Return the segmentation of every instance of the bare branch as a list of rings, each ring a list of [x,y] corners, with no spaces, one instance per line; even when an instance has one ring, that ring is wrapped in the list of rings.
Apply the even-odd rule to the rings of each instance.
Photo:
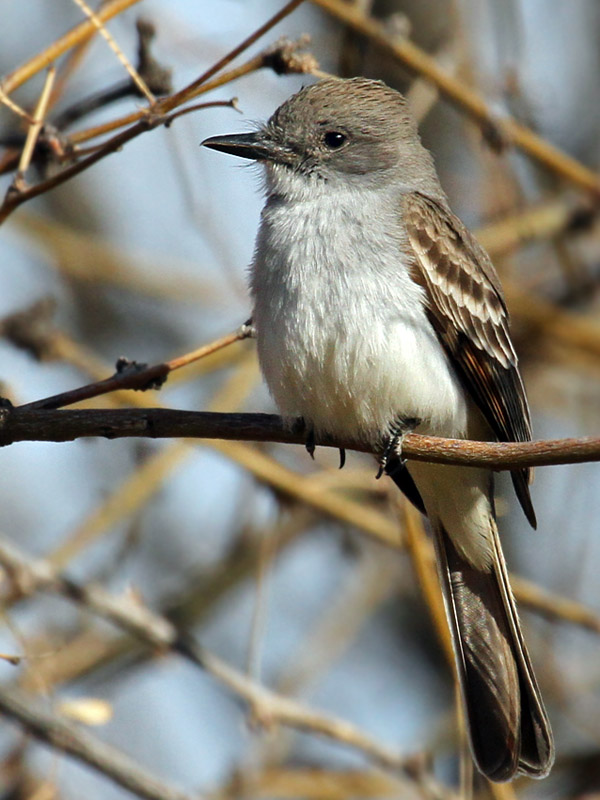
[[[151,774],[148,769],[137,764],[120,750],[105,743],[90,734],[86,731],[55,714],[41,709],[25,695],[13,687],[0,686],[0,710],[2,714],[16,721],[27,731],[39,740],[70,755],[93,768],[119,785],[139,796],[151,800],[192,800],[192,796],[181,791],[163,782]]]
[[[65,34],[40,53],[30,59],[12,72],[5,76],[0,86],[3,93],[7,95],[13,92],[36,74],[57,60],[62,54],[86,40],[98,31],[92,20],[86,19]],[[103,5],[97,13],[97,19],[104,23],[141,0],[112,0]]]
[[[0,225],[20,205],[58,186],[86,170],[105,157],[120,149],[123,145],[145,132],[163,125],[168,126],[176,116],[170,113],[176,108],[209,88],[207,81],[301,4],[304,0],[290,0],[283,8],[193,82],[180,90],[127,117],[127,121],[135,122],[131,126],[100,145],[95,151],[49,178],[23,191],[11,191],[0,207]],[[78,43],[90,33],[86,28],[87,33],[72,39],[67,35],[37,58],[28,63],[20,70],[28,77],[19,76],[23,81],[39,70],[39,62],[43,63],[48,54],[57,49],[61,52]],[[269,49],[252,60],[252,70],[269,66],[274,69],[286,62],[285,58],[279,63]],[[289,69],[309,69],[317,62],[299,59],[291,63],[288,58],[287,65]],[[5,95],[19,83],[12,73],[0,86]],[[94,30],[103,23],[105,16],[100,13],[88,21]],[[139,0],[120,0],[121,3],[133,3]],[[223,83],[217,79],[216,84]]]
[[[133,409],[33,410],[3,407],[0,411],[0,447],[22,441],[42,441],[65,442],[85,437],[122,438],[128,437],[210,439],[300,444],[305,444],[305,433],[287,427],[279,416],[267,414],[201,412],[172,409]],[[403,439],[402,452],[404,458],[435,463],[486,467],[500,471],[525,467],[580,463],[600,460],[600,437],[586,437],[514,443],[485,442],[409,434]],[[359,441],[322,438],[315,443],[320,446],[342,448],[364,452],[374,452],[371,447]]]
[[[43,123],[47,113],[49,101],[56,74],[56,67],[50,67],[47,74],[43,89],[34,112],[32,122],[28,130],[24,146],[22,151],[16,176],[13,185],[23,185],[25,178],[25,174],[30,164],[38,137],[42,128]]]
[[[435,59],[407,38],[399,40],[390,36],[379,21],[363,13],[359,6],[336,0],[312,0],[313,3],[369,39],[376,47],[388,53],[413,72],[421,75],[435,85],[443,95],[478,122],[483,132],[492,142],[513,145],[524,151],[532,158],[562,177],[566,178],[592,194],[596,199],[600,198],[600,176],[513,118],[494,114],[485,100],[474,90],[439,66]]]
[[[219,72],[245,50],[247,49],[278,23],[292,13],[304,0],[290,0],[284,7],[232,50],[191,83],[164,101],[162,105],[164,111],[169,111],[195,97],[199,89],[212,77]]]
[[[422,771],[422,760],[418,757],[407,757],[372,738],[347,721],[320,713],[292,699],[284,697],[257,683],[233,668],[182,633],[168,620],[130,598],[113,596],[100,587],[79,584],[57,573],[47,561],[28,559],[13,546],[0,540],[0,563],[13,580],[17,591],[28,594],[39,590],[61,595],[114,624],[154,649],[171,650],[180,654],[213,676],[216,680],[248,705],[254,722],[264,725],[283,724],[339,741],[361,751],[381,765],[391,769],[400,771],[427,790],[427,797],[442,797],[436,783]],[[77,728],[51,715],[34,711],[24,698],[0,687],[0,709],[20,722],[38,737],[85,761],[116,780],[115,774],[117,765],[121,766],[118,782],[129,788],[133,786],[124,782],[132,767],[127,758],[123,764],[113,756],[112,749],[80,733]],[[133,789],[143,797],[183,799],[183,794],[152,794],[149,787],[144,791]]]
[[[144,80],[127,58],[119,45],[96,14],[88,5],[84,0],[73,0],[81,8],[97,30],[107,43],[129,75],[131,80],[135,84],[141,95],[145,97],[149,104],[153,104],[156,99]]]
[[[293,42],[286,37],[282,37],[259,53],[240,65],[225,72],[195,88],[193,96],[197,97],[260,69],[269,68],[280,74],[315,72],[317,68],[314,56],[308,52],[302,52],[307,43],[306,37],[302,36]],[[69,135],[68,140],[73,145],[77,145],[131,124],[140,120],[147,113],[147,109],[141,109],[119,118],[75,132]],[[173,114],[168,118],[173,120]]]
[[[70,390],[20,406],[20,410],[43,410],[56,409],[116,391],[128,389],[143,391],[160,388],[172,371],[179,369],[212,354],[236,341],[240,341],[253,335],[251,327],[246,323],[237,330],[191,352],[166,362],[150,366],[125,359],[118,359],[116,373],[108,378]],[[35,347],[45,346],[39,338],[34,342],[25,340],[29,332],[32,315],[34,320],[39,303],[25,311],[4,320],[5,327],[12,320],[13,324],[11,334],[13,340],[19,340],[21,346],[25,345],[33,351]],[[46,347],[52,347],[52,330],[47,326],[42,331]],[[23,319],[24,325],[20,327],[19,320]]]

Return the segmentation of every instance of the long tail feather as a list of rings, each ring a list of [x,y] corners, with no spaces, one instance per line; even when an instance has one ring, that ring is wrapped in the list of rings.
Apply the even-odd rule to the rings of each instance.
[[[551,731],[522,634],[497,533],[493,532],[494,553],[489,571],[475,567],[458,552],[442,524],[438,523],[435,528],[439,567],[452,634],[474,758],[480,770],[492,781],[509,781],[518,773],[540,778],[548,774],[554,759],[554,749]]]

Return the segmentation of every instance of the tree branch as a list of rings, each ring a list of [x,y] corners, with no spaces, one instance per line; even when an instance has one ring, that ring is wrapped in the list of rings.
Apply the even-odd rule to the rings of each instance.
[[[113,392],[129,389],[139,391],[161,388],[170,373],[213,354],[237,341],[241,341],[252,335],[252,326],[247,322],[234,331],[210,343],[169,361],[151,365],[141,363],[123,358],[118,359],[116,372],[108,378],[29,403],[20,406],[18,411],[57,409]],[[10,337],[13,342],[39,355],[44,352],[52,352],[56,331],[47,329],[48,320],[46,310],[48,304],[43,301],[22,312],[20,312],[0,321],[0,331],[10,329]],[[42,325],[40,338],[40,327],[35,325],[35,321],[39,321]]]
[[[427,791],[426,797],[441,797],[436,782],[424,773],[420,757],[408,757],[372,738],[347,721],[322,713],[260,685],[201,646],[191,637],[179,631],[173,623],[130,598],[113,596],[100,587],[80,584],[56,572],[48,561],[27,558],[13,545],[0,540],[0,563],[12,579],[17,593],[48,592],[65,597],[115,625],[154,649],[170,650],[179,654],[213,676],[216,680],[248,705],[253,721],[264,725],[278,723],[336,740],[362,752],[383,766],[400,771]],[[80,734],[79,729],[51,715],[35,711],[27,700],[0,686],[0,710],[16,719],[39,738],[83,760],[142,796],[164,800],[184,800],[184,795],[173,790],[171,794],[152,793],[150,785],[142,791],[138,782],[133,789],[134,766],[123,756],[85,734]]]
[[[53,63],[63,54],[97,33],[97,28],[90,19],[85,19],[41,52],[4,77],[0,86],[2,92],[8,95],[13,92],[41,70]],[[104,23],[141,0],[112,0],[103,5],[97,12],[97,19]]]
[[[92,767],[124,788],[141,797],[151,800],[192,800],[192,796],[164,783],[149,772],[147,768],[136,763],[127,756],[122,751],[103,742],[79,727],[53,713],[41,709],[21,692],[13,687],[0,686],[0,712],[18,723],[40,741],[48,744],[72,756],[78,760]]]
[[[363,13],[360,6],[337,0],[310,0],[316,5],[348,26],[353,30],[366,37],[379,49],[391,55],[412,72],[422,76],[435,85],[444,96],[478,122],[483,132],[491,142],[499,145],[510,144],[520,149],[544,166],[589,192],[596,200],[600,198],[600,176],[554,145],[508,115],[499,116],[493,112],[489,104],[474,90],[439,66],[435,59],[409,39],[392,38],[378,20]]]
[[[58,186],[86,170],[105,157],[120,149],[128,142],[143,133],[163,125],[168,126],[181,112],[173,113],[175,109],[208,88],[207,80],[293,11],[304,0],[290,0],[284,7],[236,47],[190,84],[173,94],[166,96],[128,117],[134,124],[102,144],[90,154],[44,180],[30,187],[11,186],[0,208],[0,225],[20,205]],[[33,59],[15,73],[11,73],[0,86],[3,98],[31,74],[31,70],[37,71],[49,54],[75,45],[90,32],[86,26],[80,25],[48,49],[37,59]],[[304,71],[315,62],[289,58],[289,44],[283,57],[277,60],[276,53],[278,47],[276,43],[275,49],[269,48],[252,60],[256,69],[269,66],[277,71]],[[120,12],[116,10],[140,0],[113,0],[111,14]],[[107,16],[99,14],[86,21],[94,32]],[[287,46],[280,40],[279,50],[285,50]]]
[[[305,444],[306,433],[288,428],[279,416],[270,414],[201,412],[172,409],[127,409],[33,410],[7,407],[0,409],[0,447],[22,441],[41,441],[64,442],[86,437],[121,438],[127,437],[210,439],[300,444]],[[497,470],[509,470],[517,468],[600,461],[600,437],[587,437],[515,443],[485,442],[409,434],[403,439],[402,456],[408,459],[435,463],[486,467]],[[371,447],[360,441],[321,438],[315,443],[320,446],[350,449],[362,452],[374,452]]]

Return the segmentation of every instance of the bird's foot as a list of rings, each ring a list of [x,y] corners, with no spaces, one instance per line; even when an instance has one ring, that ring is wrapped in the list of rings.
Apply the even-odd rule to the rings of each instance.
[[[316,448],[314,428],[309,427],[306,434],[305,447],[311,458],[314,460],[314,455]]]
[[[314,455],[316,448],[314,428],[308,425],[303,417],[298,417],[295,421],[292,427],[293,432],[298,434],[303,433],[305,434],[305,448],[314,461]]]
[[[376,477],[379,480],[386,470],[388,463],[392,457],[397,458],[401,464],[403,464],[402,453],[402,442],[405,435],[413,431],[422,421],[417,418],[398,418],[390,427],[390,433],[387,439],[383,450],[379,459],[379,468]]]
[[[305,419],[302,417],[298,417],[294,422],[292,427],[293,433],[305,433],[305,448],[313,460],[316,447],[314,428],[307,425]],[[339,457],[340,455],[339,469],[341,469],[345,466],[346,460],[346,452],[344,448],[339,448]]]

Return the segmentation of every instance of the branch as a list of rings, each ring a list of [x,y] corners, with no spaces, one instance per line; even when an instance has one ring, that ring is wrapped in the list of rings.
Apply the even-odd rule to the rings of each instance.
[[[279,416],[270,414],[201,412],[171,409],[121,409],[37,410],[4,407],[0,409],[0,447],[22,441],[41,441],[64,442],[86,437],[121,438],[129,437],[211,439],[298,444],[305,444],[306,434],[288,427]],[[510,470],[519,468],[600,461],[600,437],[587,437],[514,443],[485,442],[409,434],[403,439],[402,456],[408,459],[436,463],[485,467],[496,470]],[[373,447],[359,441],[322,438],[317,440],[316,445],[373,453]]]
[[[373,739],[345,720],[322,714],[290,698],[285,697],[257,683],[199,645],[190,637],[182,633],[168,620],[128,597],[114,596],[100,587],[79,584],[57,573],[48,561],[28,559],[14,545],[0,541],[0,564],[12,578],[17,592],[26,593],[41,590],[67,598],[125,631],[153,649],[168,650],[178,653],[208,673],[248,705],[253,721],[265,725],[277,723],[318,734],[344,743],[363,752],[381,765],[394,770],[399,770],[421,785],[427,784],[431,796],[440,796],[430,778],[422,774],[421,761],[418,757],[407,757]],[[113,771],[109,773],[98,761],[99,743],[83,738],[83,750],[78,748],[79,742],[70,740],[80,736],[78,729],[51,716],[32,712],[26,701],[13,698],[13,692],[0,688],[0,710],[16,718],[37,736],[89,763],[114,778],[114,760],[109,765]],[[143,796],[180,800],[181,794],[164,795],[143,793],[136,789]]]
[[[92,20],[87,19],[73,28],[40,53],[30,59],[8,75],[2,80],[0,87],[5,94],[10,94],[36,74],[57,60],[62,54],[86,40],[97,33],[97,28]],[[106,22],[141,0],[112,0],[103,5],[98,11],[96,17],[102,23]]]
[[[435,85],[443,95],[478,122],[487,138],[495,143],[514,145],[551,170],[591,193],[596,199],[600,199],[600,176],[535,133],[530,129],[509,116],[499,116],[492,111],[484,99],[474,90],[447,72],[427,53],[407,38],[400,40],[391,37],[380,22],[364,14],[357,5],[337,0],[312,0],[313,3],[371,41],[376,47],[392,56],[413,72],[421,75]]]
[[[108,155],[119,150],[129,141],[143,133],[165,124],[169,121],[170,116],[150,111],[136,124],[111,138],[91,154],[54,175],[50,178],[21,191],[10,189],[0,209],[0,225],[17,208],[23,203],[60,185],[84,171]]]
[[[199,86],[194,82],[195,87],[189,99],[202,95],[260,69],[269,68],[279,75],[286,74],[315,74],[318,67],[317,61],[311,53],[305,50],[310,38],[303,35],[293,41],[284,36],[280,38],[264,50],[240,65],[225,72]],[[76,145],[139,121],[148,111],[143,108],[126,115],[85,129],[76,131],[69,135],[68,140],[71,145]],[[187,92],[189,87],[181,91]]]
[[[141,797],[151,800],[193,800],[191,796],[163,782],[151,774],[145,766],[140,766],[118,749],[101,741],[81,728],[50,712],[42,710],[21,692],[13,687],[7,688],[0,685],[0,712],[18,723],[28,732],[39,740],[68,754],[88,765],[126,789]]]
[[[191,83],[170,97],[163,100],[163,107],[165,111],[170,111],[196,96],[200,87],[207,83],[214,75],[230,63],[239,55],[251,46],[260,38],[277,24],[294,11],[304,0],[289,0],[286,5],[237,46],[218,61]]]
[[[170,373],[213,354],[237,341],[251,337],[253,330],[250,324],[246,323],[233,332],[195,350],[166,362],[149,365],[121,358],[117,361],[115,374],[108,378],[29,403],[20,406],[19,411],[56,409],[116,391],[127,390],[146,391],[150,389],[160,389]],[[16,344],[27,349],[39,358],[52,352],[54,330],[49,328],[48,311],[48,303],[41,301],[23,312],[19,312],[0,321],[0,332],[6,335]],[[42,324],[36,326],[36,321]]]
[[[120,149],[128,142],[141,134],[160,126],[168,126],[179,114],[172,113],[175,109],[209,88],[208,79],[220,70],[301,4],[304,0],[290,0],[285,6],[241,43],[195,80],[180,90],[157,101],[128,117],[135,124],[101,144],[94,152],[48,178],[29,188],[11,187],[0,207],[0,224],[22,204],[58,186],[86,170],[102,159]],[[311,58],[307,63],[302,59],[286,59],[285,52],[279,60],[271,47],[252,59],[253,70],[268,66],[277,71],[306,71],[315,61]],[[16,79],[12,73],[0,87],[6,96]],[[67,49],[80,41],[77,37],[71,42],[68,35],[60,40],[60,47]],[[93,30],[105,20],[98,13],[94,20],[87,21]],[[131,4],[140,0],[112,0],[117,4]],[[285,49],[287,45],[280,41],[279,47],[275,46],[275,51]],[[36,72],[40,66],[34,58],[31,63]],[[46,58],[48,52],[54,51],[49,47],[42,56]],[[23,73],[29,75],[28,69],[23,68]]]

